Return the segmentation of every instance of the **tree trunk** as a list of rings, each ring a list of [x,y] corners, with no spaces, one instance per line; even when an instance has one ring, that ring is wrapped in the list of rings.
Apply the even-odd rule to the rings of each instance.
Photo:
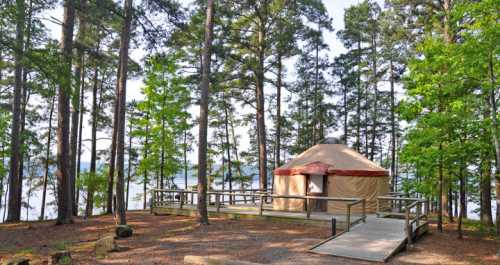
[[[228,118],[229,120],[228,113],[228,104],[227,100],[229,100],[225,97],[224,96],[224,101],[225,121],[225,132],[226,142],[227,160],[228,172],[227,176],[229,181],[229,191],[232,192],[232,178],[233,180],[232,171],[232,167],[231,154],[230,156],[231,151],[231,147],[229,137],[229,125]],[[233,196],[230,196],[229,201],[230,204],[233,204]]]
[[[372,36],[372,53],[373,59],[372,63],[373,87],[374,91],[373,114],[373,119],[371,131],[370,157],[370,160],[374,160],[376,146],[375,146],[378,124],[378,94],[379,94],[378,90],[377,63],[377,47],[376,36]]]
[[[315,53],[315,77],[314,81],[313,110],[313,125],[312,136],[313,145],[315,145],[319,139],[318,139],[317,135],[318,135],[318,126],[319,122],[318,115],[319,100],[318,102],[319,84],[319,34],[321,34],[321,30],[319,20],[318,23],[318,33],[316,38]]]
[[[188,146],[187,141],[187,137],[188,131],[187,128],[184,132],[183,143],[184,141],[183,150],[184,169],[184,179],[185,183],[184,188],[186,191],[188,188],[188,167],[187,152]]]
[[[278,53],[277,64],[277,81],[276,108],[276,137],[275,142],[276,140],[275,146],[276,144],[275,157],[275,166],[273,167],[277,168],[280,167],[281,163],[281,156],[280,158],[281,150],[281,99],[282,77],[282,58],[281,53]]]
[[[483,225],[489,226],[493,226],[491,203],[492,198],[491,193],[491,170],[492,164],[488,153],[492,153],[487,151],[487,154],[484,154],[481,163],[481,168],[480,191],[480,220]]]
[[[123,225],[127,224],[126,219],[124,195],[124,162],[125,140],[125,127],[126,105],[126,87],[128,64],[128,56],[130,37],[130,29],[132,18],[132,12],[133,4],[132,0],[124,0],[124,21],[122,30],[120,50],[121,62],[119,71],[120,73],[118,82],[119,94],[119,109],[116,151],[117,169],[116,197],[117,203],[117,210],[119,218],[119,224]]]
[[[129,202],[129,190],[131,177],[132,153],[132,141],[133,139],[132,134],[133,126],[132,128],[133,122],[132,124],[133,116],[133,112],[131,109],[131,113],[129,121],[129,133],[128,138],[129,136],[128,153],[128,158],[127,175],[126,194],[126,201],[125,205],[126,210],[128,210]]]
[[[82,135],[83,125],[84,103],[84,94],[85,90],[84,75],[82,75],[81,85],[80,96],[80,108],[81,110],[79,114],[78,140],[77,164],[76,167],[76,177],[77,181],[80,177],[81,169],[81,165],[82,143]],[[78,185],[76,192],[75,204],[77,208],[76,211],[78,211],[79,202],[80,194],[80,188]],[[84,71],[85,64],[82,62],[83,67],[82,71]],[[81,59],[84,61],[85,56]]]
[[[492,128],[492,135],[495,151],[495,183],[496,205],[496,232],[497,236],[500,236],[500,140],[498,134],[497,108],[496,103],[496,88],[495,86],[496,82],[496,78],[494,72],[493,55],[490,54],[489,62],[489,66],[490,80],[491,84],[489,96],[489,104],[491,111],[490,111],[492,123],[491,130]]]
[[[355,143],[356,147],[356,151],[360,152],[361,148],[361,141],[360,137],[361,137],[360,133],[361,127],[360,122],[361,124],[361,102],[362,98],[361,77],[361,41],[358,41],[357,44],[357,90],[356,111],[356,141]]]
[[[97,135],[98,105],[97,101],[98,85],[98,69],[97,62],[95,62],[94,75],[92,94],[92,100],[91,123],[91,157],[90,162],[89,175],[92,180],[93,181],[89,181],[89,184],[87,188],[87,197],[85,213],[85,217],[89,217],[93,215],[93,204],[94,190],[93,179],[95,178],[96,170],[97,148]]]
[[[392,187],[392,191],[395,192],[397,191],[397,186],[398,178],[396,174],[396,130],[395,111],[396,113],[395,104],[395,86],[393,62],[391,57],[390,62],[390,67],[389,71],[390,75],[390,90],[391,108],[391,112],[390,116],[391,122],[391,167]]]
[[[465,193],[465,182],[462,163],[461,161],[459,172],[459,176],[460,196],[460,208],[458,220],[458,238],[462,240],[462,223],[465,213],[466,209],[465,204],[466,204]]]
[[[21,149],[20,128],[20,120],[22,89],[23,85],[22,80],[23,68],[22,64],[23,52],[24,26],[25,22],[25,5],[24,0],[16,0],[16,48],[14,52],[15,68],[15,76],[14,95],[12,107],[11,143],[11,147],[9,165],[9,187],[8,214],[6,222],[16,222],[20,221],[21,209],[21,203],[20,196],[18,193],[21,185],[20,172]]]
[[[144,156],[143,160],[147,161],[148,157],[149,133],[149,110],[146,114],[146,119],[147,121],[145,131],[146,139],[145,137],[144,152]],[[144,171],[143,180],[143,209],[147,209],[147,190],[148,176],[148,172],[147,167]]]
[[[442,197],[443,199],[443,192],[444,188],[443,181],[443,173],[442,148],[442,144],[440,144],[439,147],[439,156],[438,174],[439,176],[438,183],[438,230],[439,232],[443,232],[442,224],[443,208]]]
[[[454,222],[453,215],[453,200],[452,185],[451,181],[448,186],[448,214],[449,222],[452,223]]]
[[[22,204],[22,196],[24,173],[24,143],[26,136],[25,130],[26,124],[26,118],[27,108],[31,94],[31,90],[27,83],[28,73],[27,69],[23,67],[22,71],[23,75],[22,82],[23,86],[22,95],[22,104],[20,117],[20,152],[21,152],[19,164],[19,181],[20,179],[19,187],[17,193],[20,201]],[[31,47],[32,27],[33,5],[33,1],[30,0],[29,2],[27,22],[26,25],[26,34],[23,53],[29,52]]]
[[[69,160],[70,170],[71,193],[73,200],[73,215],[77,216],[78,212],[78,207],[76,197],[76,180],[75,176],[76,172],[76,166],[78,142],[78,138],[80,103],[80,93],[82,77],[85,73],[83,69],[83,57],[84,55],[83,44],[85,36],[85,20],[86,4],[86,0],[79,0],[78,19],[79,25],[77,37],[77,51],[75,73],[75,83],[71,99],[72,110],[71,115],[70,149],[70,162]]]
[[[206,18],[205,27],[205,37],[202,58],[202,78],[200,86],[201,93],[200,104],[199,131],[198,165],[198,205],[197,205],[199,214],[198,218],[200,223],[206,225],[208,224],[207,204],[206,200],[207,196],[207,138],[208,116],[209,93],[210,79],[211,51],[213,32],[213,24],[214,4],[214,0],[207,0]]]
[[[48,131],[47,144],[46,148],[45,161],[45,169],[43,181],[43,187],[42,196],[41,211],[39,219],[44,220],[45,213],[46,195],[48,178],[50,163],[50,151],[52,136],[52,119],[54,110],[55,102],[55,96],[54,96],[50,105],[49,117],[48,126],[49,124]]]
[[[75,14],[75,5],[74,0],[64,0],[64,16],[62,30],[62,37],[61,46],[64,68],[63,78],[59,87],[58,100],[58,116],[57,139],[57,151],[58,169],[57,173],[58,185],[58,211],[57,224],[67,224],[73,222],[72,214],[73,214],[72,208],[71,183],[69,156],[69,115],[70,111],[69,106],[69,102],[71,91],[71,68],[73,40],[73,34]]]
[[[257,69],[255,73],[256,83],[256,115],[257,133],[259,169],[259,182],[261,190],[267,190],[267,154],[265,120],[265,109],[264,86],[265,73],[264,72],[265,44],[266,33],[265,28],[264,22],[262,20],[259,22],[258,43],[258,60]]]

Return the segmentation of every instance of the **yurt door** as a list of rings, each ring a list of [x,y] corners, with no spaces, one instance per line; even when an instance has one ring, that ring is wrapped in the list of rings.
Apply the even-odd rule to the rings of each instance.
[[[327,195],[326,186],[326,182],[325,184],[326,177],[323,175],[309,175],[308,182],[308,192],[307,190],[308,195],[313,196],[325,196]],[[326,201],[322,200],[313,200],[312,210],[315,211],[326,211]]]

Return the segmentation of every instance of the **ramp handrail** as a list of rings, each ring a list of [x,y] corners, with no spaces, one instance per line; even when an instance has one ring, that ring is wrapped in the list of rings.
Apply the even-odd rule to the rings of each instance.
[[[408,239],[407,243],[411,245],[413,238],[413,224],[415,224],[415,231],[422,225],[426,224],[428,220],[429,208],[429,201],[421,198],[399,197],[398,195],[394,196],[388,196],[381,196],[377,197],[377,216],[395,216],[404,217],[405,221],[405,229]],[[383,209],[382,201],[390,202],[391,206],[388,211],[381,210]],[[396,206],[398,211],[394,211],[394,206]]]

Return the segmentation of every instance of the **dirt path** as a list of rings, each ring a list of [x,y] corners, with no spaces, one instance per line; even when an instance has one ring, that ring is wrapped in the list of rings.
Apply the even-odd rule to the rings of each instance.
[[[224,256],[240,260],[273,264],[350,264],[359,265],[372,263],[307,253],[308,248],[328,236],[329,228],[274,222],[243,220],[211,219],[211,225],[207,227],[199,226],[194,218],[175,216],[155,216],[145,212],[128,212],[129,224],[134,228],[134,237],[118,241],[123,251],[111,253],[104,259],[96,261],[93,251],[93,241],[113,231],[115,221],[109,216],[96,217],[88,220],[77,219],[76,223],[72,225],[55,226],[53,222],[39,222],[16,224],[0,224],[0,260],[17,255],[29,256],[32,260],[32,264],[45,264],[49,254],[58,249],[69,248],[77,264],[182,264],[184,255],[209,255]],[[489,239],[466,237],[463,241],[458,241],[454,232],[448,231],[444,234],[432,232],[420,240],[413,248],[394,257],[388,264],[500,264],[500,259],[495,255],[500,247],[500,242]]]

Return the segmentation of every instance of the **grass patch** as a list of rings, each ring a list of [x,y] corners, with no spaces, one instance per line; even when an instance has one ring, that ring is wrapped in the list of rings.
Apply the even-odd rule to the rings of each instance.
[[[69,246],[69,242],[67,241],[58,241],[60,242],[56,242],[53,246],[54,249],[58,251],[63,251],[68,250]]]

